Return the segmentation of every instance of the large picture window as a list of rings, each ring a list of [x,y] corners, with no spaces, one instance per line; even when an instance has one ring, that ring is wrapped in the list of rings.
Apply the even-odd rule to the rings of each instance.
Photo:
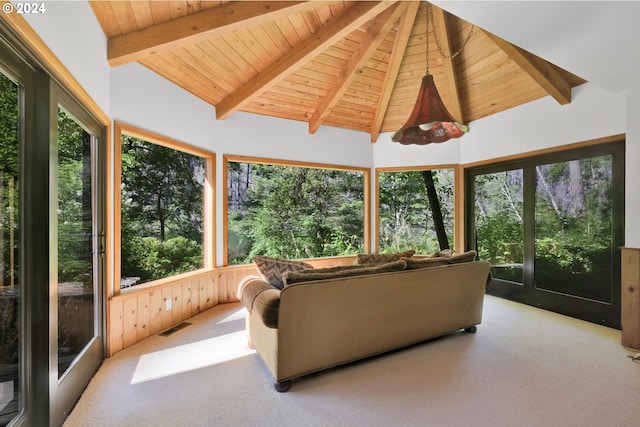
[[[212,265],[205,254],[210,253],[207,220],[210,213],[206,208],[211,202],[208,190],[211,186],[212,155],[169,139],[128,127],[121,132],[120,160],[121,170],[121,216],[120,220],[121,238],[121,288],[133,289],[137,285],[208,267]]]
[[[380,253],[390,253],[413,249],[422,254],[430,254],[443,249],[453,249],[454,221],[454,169],[448,168],[409,170],[378,170],[378,245]]]
[[[365,169],[351,169],[319,165],[300,164],[292,165],[270,161],[229,157],[224,160],[227,176],[227,260],[228,264],[239,264],[250,263],[255,254],[294,259],[347,255],[363,251],[366,246],[365,218],[367,209],[368,177],[369,172]]]

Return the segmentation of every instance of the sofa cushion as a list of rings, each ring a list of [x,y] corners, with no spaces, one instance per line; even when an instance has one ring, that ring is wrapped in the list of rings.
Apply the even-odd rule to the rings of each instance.
[[[303,271],[295,271],[287,272],[284,277],[285,285],[286,286],[296,283],[348,277],[388,272],[399,271],[406,269],[407,263],[402,260],[369,266],[360,266],[360,268],[351,268],[328,272],[317,272],[317,270]]]
[[[471,250],[462,254],[438,257],[434,256],[425,258],[402,258],[407,264],[407,269],[409,270],[434,267],[436,266],[452,264],[475,261],[476,251]]]
[[[364,266],[360,264],[353,264],[351,265],[342,265],[329,267],[319,268],[306,269],[297,271],[297,273],[304,274],[326,273],[330,273],[350,270],[357,269],[362,269]]]
[[[448,264],[447,260],[443,257],[430,257],[426,258],[403,258],[407,265],[407,270],[413,270],[418,269],[429,268]]]
[[[357,264],[375,264],[386,263],[400,260],[402,258],[410,258],[415,254],[415,250],[407,250],[407,251],[391,254],[357,254]]]
[[[466,252],[456,255],[455,254],[449,257],[445,257],[448,263],[452,264],[456,263],[469,262],[474,261],[476,258],[477,253],[475,250],[471,250]]]
[[[284,274],[290,271],[297,271],[309,268],[313,268],[313,266],[305,262],[262,256],[255,256],[254,261],[259,272],[262,278],[270,284],[278,289],[282,289],[284,285],[283,278]]]
[[[450,249],[446,249],[435,252],[433,255],[430,256],[435,257],[450,257],[453,255],[453,251]]]

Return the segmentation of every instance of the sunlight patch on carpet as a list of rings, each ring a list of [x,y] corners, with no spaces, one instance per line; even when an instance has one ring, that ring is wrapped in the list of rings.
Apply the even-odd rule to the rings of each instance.
[[[239,320],[244,320],[246,315],[246,310],[243,308],[235,311],[219,320],[216,324],[221,324]]]
[[[224,335],[143,355],[139,360],[130,384],[136,384],[208,367],[253,354],[255,350],[248,348],[246,334],[244,330]]]

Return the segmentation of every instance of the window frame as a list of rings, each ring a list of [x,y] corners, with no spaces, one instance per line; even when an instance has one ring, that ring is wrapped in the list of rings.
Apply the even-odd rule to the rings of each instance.
[[[215,164],[216,154],[174,139],[121,122],[114,121],[114,163],[113,190],[120,189],[122,184],[122,136],[127,135],[154,144],[203,158],[205,165],[203,192],[203,268],[155,280],[128,289],[123,292],[120,286],[122,273],[121,266],[122,247],[121,242],[121,215],[122,203],[120,190],[113,199],[114,227],[114,234],[115,238],[113,243],[114,259],[113,280],[109,295],[113,296],[161,286],[169,282],[177,281],[197,273],[213,269],[215,265],[215,253],[216,231],[214,222],[216,217],[215,200]]]
[[[228,205],[228,163],[232,162],[261,164],[277,166],[284,166],[343,171],[355,172],[359,172],[363,173],[364,197],[363,203],[364,213],[363,248],[368,252],[371,241],[370,235],[371,235],[371,170],[365,167],[361,167],[329,164],[310,162],[286,160],[239,155],[225,154],[223,157],[223,174],[222,181],[224,182],[222,198],[223,244],[222,252],[223,262],[223,266],[228,266],[228,222],[229,218]]]
[[[376,225],[375,236],[375,251],[380,252],[380,174],[391,172],[412,172],[428,170],[451,169],[453,172],[453,197],[454,201],[453,224],[453,248],[465,248],[464,233],[464,179],[462,179],[462,167],[458,164],[439,164],[437,165],[412,166],[396,167],[380,167],[375,169],[375,221]]]

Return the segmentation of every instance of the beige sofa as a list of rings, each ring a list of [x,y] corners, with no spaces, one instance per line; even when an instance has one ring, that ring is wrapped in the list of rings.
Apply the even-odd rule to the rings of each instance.
[[[288,391],[294,378],[434,338],[461,329],[474,333],[482,318],[483,302],[490,264],[483,260],[432,267],[379,273],[375,272],[358,276],[299,282],[287,285],[281,290],[256,277],[246,280],[241,289],[241,299],[247,310],[246,326],[250,345],[255,348],[274,377],[276,391]]]

